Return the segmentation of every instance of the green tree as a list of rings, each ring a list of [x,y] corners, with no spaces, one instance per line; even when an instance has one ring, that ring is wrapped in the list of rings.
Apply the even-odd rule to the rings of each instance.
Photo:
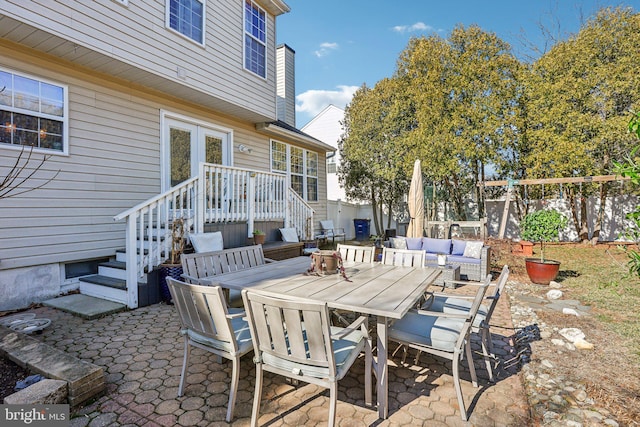
[[[406,139],[413,141],[419,157],[423,160],[425,174],[429,180],[439,184],[445,189],[447,199],[452,202],[456,219],[466,220],[466,195],[475,193],[481,216],[483,216],[481,194],[477,184],[485,179],[486,167],[496,161],[499,153],[510,144],[514,127],[513,103],[518,89],[514,75],[518,68],[518,62],[511,52],[510,46],[492,33],[483,31],[477,26],[457,26],[446,40],[437,36],[412,39],[399,59],[396,75],[410,95],[416,112],[416,127]]]
[[[632,13],[631,9],[607,9],[600,11],[582,27],[577,35],[557,44],[534,64],[526,87],[527,119],[531,122],[520,131],[527,133],[528,150],[522,156],[527,178],[544,178],[601,175],[611,170],[614,159],[621,158],[633,142],[629,135],[622,131],[629,110],[637,106],[640,99],[640,78],[636,67],[640,60],[640,15]],[[589,241],[586,204],[586,197],[597,193],[600,198],[600,209],[594,225],[593,242],[597,241],[604,214],[605,199],[609,192],[608,184],[575,186],[567,187],[573,220],[580,239],[585,242]]]
[[[640,149],[640,145],[636,145],[629,155],[626,156],[625,163],[615,162],[615,171],[623,176],[628,177],[635,186],[640,186],[640,160],[637,156]],[[623,237],[635,242],[640,241],[640,206],[637,206],[635,210],[627,214],[626,218],[632,221],[632,226],[623,232]],[[629,260],[628,264],[630,273],[640,277],[640,252],[637,250],[630,249],[625,246]],[[640,140],[640,112],[633,115],[629,122],[628,127],[629,132]]]
[[[384,227],[382,215],[386,212],[391,217],[401,197],[408,190],[407,177],[413,160],[408,156],[410,148],[402,143],[404,133],[412,127],[412,120],[405,107],[404,92],[398,89],[397,81],[390,79],[382,79],[372,90],[364,85],[355,93],[351,103],[346,107],[343,125],[345,132],[338,144],[343,161],[338,171],[340,181],[344,187],[347,197],[370,202],[374,213],[374,226],[380,234]]]

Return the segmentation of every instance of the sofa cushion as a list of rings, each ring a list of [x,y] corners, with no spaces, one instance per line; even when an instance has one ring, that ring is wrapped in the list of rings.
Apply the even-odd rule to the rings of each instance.
[[[481,257],[483,242],[481,241],[468,241],[466,244],[465,250],[464,251],[463,256],[478,259]]]
[[[452,249],[451,254],[454,255],[458,255],[463,256],[467,241],[454,239],[452,241]]]
[[[407,245],[406,238],[404,237],[390,237],[389,239],[391,247],[391,248],[398,249],[407,249]]]
[[[407,249],[412,250],[418,250],[422,248],[422,238],[411,238],[407,237],[406,239]]]
[[[429,253],[436,253],[451,254],[451,239],[442,239],[428,238],[424,237],[426,238],[422,238],[422,249]]]
[[[447,256],[447,263],[456,263],[475,264],[481,264],[481,259],[479,259],[468,257],[457,255],[451,255]]]

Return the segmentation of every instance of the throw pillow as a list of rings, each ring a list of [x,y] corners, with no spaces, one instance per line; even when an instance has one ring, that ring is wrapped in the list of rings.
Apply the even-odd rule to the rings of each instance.
[[[428,238],[424,237],[426,238],[422,238],[422,249],[429,253],[434,253],[451,254],[451,239],[444,239]]]
[[[412,250],[414,251],[418,249],[422,249],[422,237],[407,237],[407,249]]]
[[[283,242],[299,242],[299,241],[296,229],[292,227],[288,228],[281,228],[279,229],[281,233],[282,237]]]
[[[206,233],[191,233],[189,237],[190,237],[191,242],[194,249],[197,253],[203,252],[220,251],[224,249],[223,241],[223,237],[221,232],[208,232]]]
[[[418,237],[419,238],[411,238],[407,237],[406,239],[407,249],[412,250],[420,250],[422,247],[422,238]]]
[[[483,245],[483,241],[467,241],[463,255],[463,256],[471,258],[480,259]]]
[[[451,254],[453,255],[457,255],[462,256],[464,253],[466,246],[467,241],[454,239],[452,241],[452,250]]]
[[[407,249],[407,243],[405,238],[403,237],[390,237],[389,239],[391,247],[391,248],[398,249]]]

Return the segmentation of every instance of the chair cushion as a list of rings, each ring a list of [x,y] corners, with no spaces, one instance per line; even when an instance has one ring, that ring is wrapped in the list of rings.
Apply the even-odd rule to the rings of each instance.
[[[245,318],[238,317],[231,320],[231,325],[235,335],[238,346],[238,354],[243,354],[251,350],[253,345],[252,343],[249,326]],[[191,330],[186,330],[186,333],[189,337],[192,340],[203,345],[211,347],[215,349],[230,353],[232,352],[231,342],[218,340],[210,338]]]
[[[483,243],[482,241],[467,241],[463,255],[463,256],[473,258],[480,259],[482,251]]]
[[[449,352],[453,352],[461,331],[464,325],[464,320],[425,315],[419,314],[415,312],[409,312],[401,319],[393,323],[389,329],[389,339],[403,343],[413,343],[420,346],[429,347]]]
[[[341,379],[347,371],[353,361],[364,348],[365,340],[361,330],[355,330],[355,331],[338,340],[332,340],[333,351],[336,364],[336,373],[337,379]],[[309,376],[319,378],[323,378],[327,377],[329,372],[328,368],[304,364],[286,360],[268,353],[263,353],[262,357],[265,364],[270,365],[289,372],[300,371],[299,375]],[[331,333],[336,334],[344,328],[331,327]]]
[[[290,228],[281,228],[279,229],[281,233],[282,237],[283,242],[299,242],[299,240],[296,229],[292,227]]]
[[[421,250],[422,249],[429,253],[434,253],[451,254],[451,246],[452,242],[451,239],[441,239],[429,238],[423,237]]]
[[[436,296],[422,308],[430,311],[457,314],[465,314],[469,312],[473,301],[470,299],[464,299],[452,297]],[[488,312],[488,308],[486,305],[482,304],[479,309],[472,325],[476,328],[479,327],[481,322],[485,319]]]
[[[219,251],[224,250],[223,237],[221,232],[209,232],[207,233],[191,233],[189,236],[195,252],[206,252]]]
[[[466,247],[466,241],[462,240],[452,239],[452,247],[451,254],[454,255],[458,255],[462,256]]]

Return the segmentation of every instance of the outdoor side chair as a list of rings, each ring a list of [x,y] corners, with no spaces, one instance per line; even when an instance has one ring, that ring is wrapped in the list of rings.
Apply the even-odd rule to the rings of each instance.
[[[320,223],[322,230],[322,234],[316,237],[325,240],[331,238],[334,244],[336,238],[342,238],[343,242],[347,241],[346,240],[346,233],[344,228],[339,228],[334,226],[333,220],[321,220]]]
[[[486,296],[485,300],[489,301],[489,305],[481,304],[472,326],[472,333],[480,334],[483,355],[490,381],[493,381],[493,374],[492,363],[497,361],[493,348],[492,337],[490,330],[490,321],[509,276],[509,267],[505,264],[495,284],[495,290],[493,294]],[[431,298],[425,302],[422,308],[433,312],[454,313],[463,313],[467,312],[471,309],[473,296],[450,293],[434,293]],[[476,286],[484,284],[482,282],[468,281],[455,281],[454,283],[459,284]]]
[[[372,359],[370,338],[367,331],[367,317],[361,316],[347,328],[331,327],[329,321],[329,311],[326,303],[296,298],[286,299],[265,295],[255,291],[243,290],[242,293],[254,346],[256,369],[256,382],[251,422],[251,426],[257,426],[262,392],[263,372],[267,371],[293,379],[329,388],[330,398],[328,426],[335,426],[337,399],[337,384],[346,374],[361,352],[365,351],[365,402],[370,404],[372,399],[371,388],[371,371]]]
[[[424,250],[419,250],[397,249],[384,247],[383,250],[381,263],[385,265],[390,265],[414,267],[424,267],[426,254]]]
[[[471,328],[481,303],[484,298],[491,279],[488,275],[486,281],[478,289],[472,303],[471,309],[463,314],[434,312],[423,310],[411,310],[402,318],[390,325],[388,339],[397,342],[404,348],[403,363],[406,357],[407,347],[413,348],[451,361],[455,389],[463,421],[469,420],[462,393],[459,375],[459,363],[465,352],[473,385],[477,387],[477,379],[470,344],[470,336]]]
[[[246,315],[244,311],[232,309],[232,314],[228,310],[222,288],[218,286],[205,286],[189,284],[167,277],[167,283],[182,325],[181,333],[184,337],[184,356],[178,395],[182,397],[187,370],[191,346],[200,348],[232,361],[232,375],[226,421],[231,422],[233,415],[239,380],[240,358],[253,349],[248,323],[244,318]]]
[[[373,263],[375,258],[375,246],[360,246],[352,245],[338,244],[336,249],[340,254],[343,261],[348,261],[369,263]]]

